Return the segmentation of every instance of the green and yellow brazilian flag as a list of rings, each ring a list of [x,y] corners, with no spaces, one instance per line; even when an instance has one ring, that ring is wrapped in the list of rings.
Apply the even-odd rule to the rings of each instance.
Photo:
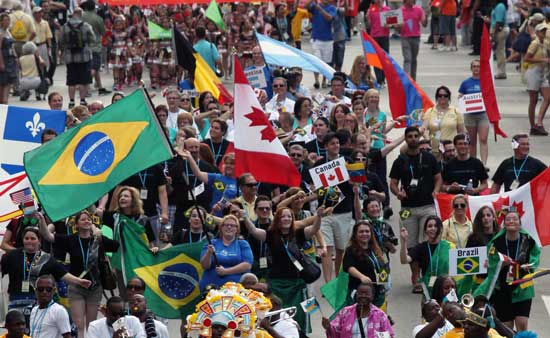
[[[122,237],[124,241],[123,248],[113,255],[112,261],[114,266],[124,268],[126,281],[137,275],[143,279],[147,286],[144,296],[146,297],[148,306],[156,315],[165,318],[184,318],[195,311],[195,306],[200,298],[199,282],[203,272],[200,262],[200,252],[206,241],[189,244],[181,244],[159,251],[156,255],[152,254],[144,240],[144,228],[130,219],[120,215]]]
[[[144,90],[140,89],[104,109],[76,127],[68,130],[46,144],[24,154],[24,164],[26,172],[40,203],[53,222],[73,214],[91,205],[107,192],[128,177],[155,164],[171,158],[173,153],[166,135],[156,117],[148,97]]]

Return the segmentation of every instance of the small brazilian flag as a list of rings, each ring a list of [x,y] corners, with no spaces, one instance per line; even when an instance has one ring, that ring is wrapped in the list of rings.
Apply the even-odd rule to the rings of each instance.
[[[459,275],[464,274],[474,274],[479,272],[480,266],[479,261],[479,257],[466,257],[464,258],[458,258],[457,261],[457,271]]]
[[[170,159],[173,155],[169,142],[153,110],[148,97],[144,90],[140,89],[121,100],[107,107],[76,127],[66,131],[51,141],[31,151],[24,154],[24,164],[26,172],[40,203],[53,222],[73,214],[91,205],[107,192],[128,177],[155,164]]]

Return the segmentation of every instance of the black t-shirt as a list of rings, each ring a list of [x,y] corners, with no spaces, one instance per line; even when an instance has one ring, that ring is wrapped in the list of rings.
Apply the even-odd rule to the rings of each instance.
[[[255,238],[251,235],[247,233],[245,238],[248,242],[251,248],[253,255],[255,261],[259,261],[260,256],[261,257],[266,257],[267,255],[267,243],[262,241],[260,241]],[[257,220],[254,225],[259,229],[267,230],[268,226],[269,228],[270,223],[263,224],[259,224]]]
[[[153,230],[151,225],[146,216],[133,216],[135,217],[126,216],[131,219],[145,228],[145,232],[149,242],[155,241],[155,234]],[[113,229],[115,228],[114,212],[108,211],[104,213],[102,221],[103,224]]]
[[[3,276],[4,275],[9,274],[9,281],[8,292],[10,295],[22,293],[22,283],[24,279],[24,273],[27,280],[31,269],[30,267],[34,260],[35,254],[25,254],[23,248],[19,248],[3,255],[0,263]],[[45,263],[40,269],[37,277],[43,275],[52,274],[57,281],[58,281],[67,273],[62,265],[56,261],[53,257],[46,253],[42,253],[45,255],[49,255],[49,259],[45,261]],[[31,284],[29,294],[35,294]],[[27,264],[23,263],[26,256]]]
[[[432,195],[435,185],[434,176],[441,172],[439,164],[433,155],[427,152],[421,152],[417,155],[413,156],[405,154],[401,154],[393,163],[390,173],[390,178],[400,181],[401,185],[407,194],[407,198],[401,200],[402,207],[417,207],[434,204]],[[413,178],[417,180],[416,188],[410,185]]]
[[[202,240],[202,239],[206,239],[206,235],[204,232],[200,232],[196,233],[192,232],[188,229],[181,229],[175,233],[172,239],[172,245],[184,244],[188,244],[198,242]]]
[[[473,247],[486,246],[489,241],[491,240],[494,235],[495,234],[482,234],[483,238],[482,242],[477,236],[475,236],[474,233],[470,234],[467,240],[466,247]]]
[[[188,163],[182,158],[178,156],[171,161],[169,169],[169,175],[172,179],[172,184],[173,190],[169,198],[171,203],[176,205],[177,209],[183,213],[193,205],[193,201],[189,197],[189,190],[193,189],[202,183],[193,173]],[[205,189],[203,193],[196,197],[198,204],[208,210],[212,198],[212,194],[210,189]],[[197,164],[201,171],[209,173],[214,173],[218,172],[216,168],[204,161],[199,160]],[[188,177],[189,186],[185,181],[184,176]],[[183,215],[176,215],[177,220],[179,216],[183,217]],[[176,220],[176,227],[179,224]]]
[[[384,192],[384,187],[380,177],[374,172],[366,170],[366,182],[362,183],[361,186],[362,192],[364,196],[368,196],[368,192],[371,190],[375,190],[377,192]]]
[[[528,235],[520,233],[519,239],[515,240],[507,240],[505,233],[494,239],[493,244],[497,251],[509,257],[520,264],[524,264],[528,263],[531,251],[536,244],[534,240]],[[501,288],[512,290],[518,285],[509,286],[506,282],[506,276],[509,270],[507,267],[503,267],[500,272],[498,280]],[[529,273],[520,268],[520,278]]]
[[[376,277],[376,272],[380,269],[381,265],[373,251],[369,249],[365,250],[361,258],[354,255],[351,247],[348,247],[345,251],[343,259],[343,271],[349,272],[348,271],[351,266],[355,268],[364,275],[370,278],[373,282],[377,280]],[[350,274],[349,276],[348,289],[353,290],[357,288],[361,281]],[[378,263],[378,267],[374,265]]]
[[[334,210],[335,214],[347,213],[353,210],[353,197],[354,199],[353,186],[348,182],[344,182],[337,185],[338,189],[343,195],[344,199],[340,201]],[[323,158],[315,163],[312,167],[316,167],[323,164],[332,161],[327,158]],[[324,202],[327,207],[334,205],[332,204],[327,204],[323,195],[319,197],[318,201],[320,206]],[[346,162],[350,162],[349,158],[345,158]],[[324,191],[324,188],[320,189]]]
[[[324,148],[324,144],[316,138],[316,139],[310,141],[305,144],[305,147],[309,154],[310,153],[314,153],[318,156],[323,156],[321,157],[326,158],[326,149]]]
[[[431,258],[430,251],[432,255],[433,255],[437,249],[439,243],[435,244],[430,244],[426,241],[424,241],[411,248],[408,249],[408,254],[412,259],[412,261],[418,263],[424,276],[430,268]],[[435,273],[438,269],[436,260],[433,263],[433,267],[432,267]]]
[[[159,195],[158,190],[159,186],[166,185],[166,179],[163,170],[163,165],[157,164],[138,173],[129,177],[120,184],[136,188],[140,193],[144,190],[147,190],[147,199],[142,198],[145,215],[150,216],[154,216],[158,215],[157,206],[159,203]]]
[[[93,259],[90,253],[92,249],[91,246],[93,243],[93,237],[87,238],[80,238],[78,234],[67,235],[63,234],[55,234],[55,246],[60,250],[70,255],[70,259],[69,272],[76,276],[80,276],[85,269],[85,258],[87,261],[87,265],[91,273],[86,274],[83,278],[93,281],[99,282],[99,272],[97,263],[92,261]],[[119,243],[104,236],[102,236],[102,242],[99,246],[98,255],[96,258],[101,257],[107,252],[116,252],[119,247]],[[96,268],[92,269],[95,263]]]
[[[482,181],[488,179],[488,175],[482,162],[478,159],[470,156],[466,161],[462,161],[457,158],[452,159],[446,163],[442,172],[442,177],[445,184],[451,184],[456,182],[462,185],[467,185],[470,179],[472,179],[473,188],[477,188]]]
[[[522,160],[517,160],[513,157],[504,160],[497,169],[493,177],[493,182],[500,185],[504,184],[505,191],[511,190],[510,186],[516,178],[516,172],[520,186],[526,184],[548,167],[538,159],[529,156]]]
[[[273,278],[296,279],[300,277],[297,269],[292,262],[287,253],[284,246],[283,239],[272,231],[267,230],[266,238],[267,246],[269,253],[268,258],[269,278]],[[306,240],[304,228],[296,229],[295,236],[295,243],[301,248]]]
[[[221,143],[215,143],[209,138],[210,139],[205,139],[202,143],[206,144],[209,147],[213,154],[216,165],[219,166],[225,154],[230,143],[230,142],[223,138]]]

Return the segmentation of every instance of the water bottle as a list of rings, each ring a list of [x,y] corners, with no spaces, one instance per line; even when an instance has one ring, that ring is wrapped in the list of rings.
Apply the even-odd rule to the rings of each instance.
[[[469,180],[466,187],[466,191],[469,191],[473,189],[473,181],[474,180],[470,179]]]

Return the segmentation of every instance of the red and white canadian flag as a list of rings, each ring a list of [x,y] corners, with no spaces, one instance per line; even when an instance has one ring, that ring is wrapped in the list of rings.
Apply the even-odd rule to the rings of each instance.
[[[334,186],[349,180],[349,174],[346,165],[345,159],[341,157],[331,161],[325,163],[313,168],[309,169],[310,175],[316,190],[322,187],[326,188]]]
[[[277,136],[259,102],[242,69],[237,57],[235,57],[234,102],[235,102],[234,113],[235,132],[234,140],[235,162],[235,171],[237,177],[244,173],[252,173],[257,181],[290,186],[299,186],[301,182],[301,177],[296,167],[291,160]]]
[[[500,224],[504,219],[506,209],[512,208],[518,211],[521,218],[522,228],[529,232],[534,239],[542,246],[550,245],[550,204],[550,169],[547,168],[535,178],[528,183],[514,190],[506,192],[502,194],[496,194],[481,196],[468,196],[468,202],[469,206],[468,215],[468,219],[473,219],[480,208],[484,206],[490,206],[495,212],[497,216],[497,220]],[[452,210],[451,202],[454,195],[446,194],[438,194],[435,202],[438,215],[444,220],[450,217]]]

